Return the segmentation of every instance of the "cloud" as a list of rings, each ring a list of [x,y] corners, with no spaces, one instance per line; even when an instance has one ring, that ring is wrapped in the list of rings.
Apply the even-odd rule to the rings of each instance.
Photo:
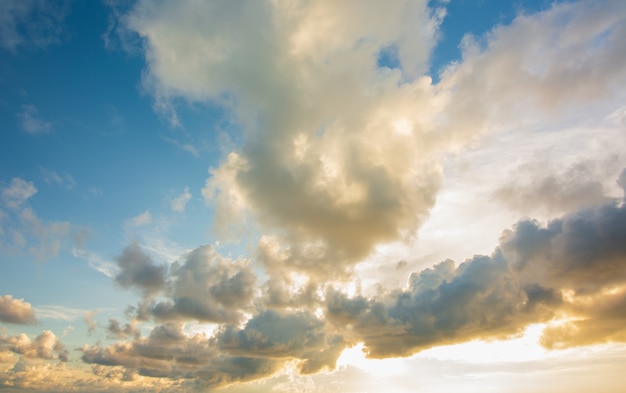
[[[7,187],[2,187],[2,201],[5,206],[12,209],[18,209],[23,206],[28,199],[38,192],[37,190],[32,182],[26,181],[20,178],[13,178],[9,186]]]
[[[91,310],[93,311],[89,311],[84,314],[84,321],[88,328],[88,334],[89,334],[93,333],[98,326],[98,322],[94,319],[95,315],[99,313],[101,311],[99,310]]]
[[[212,246],[204,246],[193,250],[171,265],[167,278],[167,285],[160,287],[166,290],[161,293],[166,299],[149,305],[148,312],[158,320],[194,320],[209,322],[237,322],[243,318],[243,312],[252,310],[252,301],[255,295],[256,276],[249,265],[247,260],[230,260],[219,255]]]
[[[519,15],[510,26],[496,27],[481,40],[467,36],[463,44],[463,61],[445,69],[437,86],[424,74],[442,15],[429,9],[426,1],[396,2],[392,6],[358,2],[261,2],[223,5],[188,3],[175,7],[143,0],[126,16],[126,27],[143,38],[147,64],[143,86],[154,96],[155,108],[178,122],[175,110],[177,100],[223,105],[243,131],[243,146],[227,155],[220,167],[212,168],[202,195],[216,207],[216,228],[220,235],[231,235],[228,225],[248,225],[244,218],[256,221],[265,235],[259,245],[259,256],[270,274],[293,268],[320,279],[344,276],[379,244],[413,237],[433,206],[441,183],[441,155],[460,148],[490,130],[502,128],[513,120],[518,124],[534,124],[587,103],[620,94],[611,87],[625,82],[622,31],[624,7],[620,1],[609,1],[606,7],[592,8],[589,3],[559,4],[537,15]],[[378,55],[392,47],[397,50],[399,68],[378,67]],[[237,21],[238,30],[225,21]]]
[[[216,337],[210,338],[202,334],[187,335],[183,332],[181,323],[170,323],[155,327],[148,337],[136,338],[131,342],[121,342],[108,347],[86,346],[81,349],[83,361],[113,368],[123,366],[123,370],[137,370],[139,375],[147,376],[175,378],[195,378],[197,385],[211,387],[226,385],[234,382],[258,379],[272,375],[290,359],[298,360],[302,373],[310,373],[318,371],[324,367],[334,368],[336,359],[345,346],[340,337],[326,335],[324,322],[307,313],[296,313],[282,316],[272,311],[266,311],[249,320],[242,330],[230,325],[218,333]]]
[[[165,285],[166,266],[162,265],[155,265],[150,256],[143,251],[138,243],[134,242],[125,248],[120,256],[116,258],[118,266],[120,270],[115,277],[115,281],[124,288],[136,288],[140,290],[147,296],[157,293],[163,289]]]
[[[72,247],[72,256],[83,259],[88,261],[90,267],[99,272],[110,278],[114,278],[119,271],[119,267],[114,263],[99,256],[83,248],[79,247]]]
[[[129,220],[129,224],[134,227],[139,227],[148,225],[153,222],[152,221],[152,217],[151,213],[147,210]]]
[[[173,199],[170,203],[171,209],[176,212],[180,212],[181,213],[185,211],[186,204],[190,200],[192,196],[187,187],[186,186],[183,192],[183,193]]]
[[[404,356],[435,346],[467,341],[478,338],[501,338],[518,333],[529,324],[546,322],[554,318],[570,317],[573,321],[546,330],[541,342],[548,347],[584,345],[614,340],[625,340],[624,319],[620,312],[626,298],[626,247],[623,238],[626,233],[626,204],[621,205],[609,204],[582,210],[551,221],[545,226],[533,220],[519,221],[513,229],[503,232],[499,247],[489,256],[477,255],[457,266],[450,259],[410,276],[408,289],[390,292],[380,298],[353,297],[331,290],[327,295],[327,316],[338,326],[348,326],[346,334],[364,342],[371,357]]]
[[[488,132],[536,126],[623,93],[611,87],[624,85],[623,51],[624,5],[616,0],[596,9],[587,2],[557,4],[537,15],[521,15],[509,26],[499,26],[483,37],[465,37],[462,61],[445,69],[437,85],[424,75],[440,17],[432,14],[425,1],[392,3],[324,2],[181,3],[176,5],[141,0],[123,19],[126,28],[142,37],[147,64],[143,85],[153,95],[156,109],[177,124],[176,106],[180,101],[223,105],[242,129],[242,143],[211,171],[201,195],[216,207],[216,229],[223,236],[233,223],[260,229],[252,260],[225,258],[208,245],[185,254],[170,265],[159,264],[136,243],[129,245],[118,258],[117,284],[139,290],[142,296],[134,319],[159,323],[146,338],[136,334],[132,325],[110,320],[108,332],[123,340],[111,345],[83,346],[82,361],[95,365],[92,372],[114,379],[135,375],[189,380],[202,388],[268,377],[287,364],[297,363],[302,374],[332,368],[344,347],[362,342],[370,357],[407,356],[427,348],[481,338],[496,339],[518,334],[530,324],[565,321],[544,331],[542,342],[549,349],[624,339],[623,309],[626,290],[625,205],[604,195],[604,189],[585,168],[574,166],[530,184],[512,181],[505,199],[524,205],[526,198],[539,197],[542,205],[577,210],[545,223],[524,219],[503,234],[491,255],[476,255],[458,265],[450,259],[410,275],[407,286],[364,296],[357,287],[353,295],[337,288],[359,262],[384,243],[413,238],[434,205],[442,178],[441,159]],[[216,323],[213,335],[185,333],[185,321]],[[378,66],[378,56],[395,47],[399,69]],[[409,268],[393,259],[388,270]]]
[[[57,255],[70,234],[71,226],[70,222],[57,221],[50,222],[40,219],[34,210],[27,203],[30,198],[37,193],[37,189],[32,182],[17,178],[13,178],[8,186],[0,185],[0,218],[6,225],[0,232],[0,250],[10,252],[19,252],[26,250],[38,258],[43,259]],[[6,209],[6,213],[2,212],[2,208]],[[10,233],[5,234],[5,230]]]
[[[74,188],[77,184],[74,178],[70,175],[66,173],[60,174],[56,172],[42,167],[40,168],[44,181],[49,185],[55,185],[69,189]]]
[[[26,334],[22,333],[16,336],[12,336],[0,335],[0,349],[4,350],[8,350],[16,354],[22,355],[28,358],[51,359],[58,359],[64,362],[68,361],[68,352],[52,331],[46,330],[32,340]]]
[[[34,135],[51,133],[53,129],[52,123],[42,120],[38,116],[38,110],[36,106],[32,105],[23,105],[21,112],[17,114],[18,118],[20,119],[23,130],[29,134]]]
[[[562,213],[596,205],[601,205],[610,201],[602,181],[602,173],[610,169],[610,165],[596,165],[586,162],[579,162],[559,174],[550,173],[549,166],[544,163],[535,163],[529,168],[519,168],[515,179],[511,179],[509,184],[502,185],[495,192],[495,198],[509,208],[519,210],[526,213],[540,211],[547,211],[551,213]]]
[[[187,336],[182,332],[182,324],[169,324],[157,326],[153,329],[149,336],[136,339],[131,342],[121,342],[108,347],[92,346],[85,346],[81,349],[83,353],[82,358],[84,362],[108,367],[123,366],[125,370],[137,370],[138,375],[156,377],[167,377],[172,379],[187,378],[196,378],[196,386],[211,387],[258,378],[275,372],[282,362],[268,359],[249,357],[232,357],[220,355],[211,340],[202,334]]]
[[[32,324],[36,322],[35,313],[33,309],[29,303],[19,299],[15,299],[10,295],[5,295],[0,298],[0,322],[18,324]]]
[[[177,147],[182,150],[187,152],[193,156],[197,158],[201,155],[198,148],[192,145],[187,143],[183,143],[175,139],[169,138],[164,138],[165,141]]]
[[[70,307],[51,305],[53,306],[40,306],[35,309],[37,314],[40,319],[52,319],[61,320],[65,321],[70,322],[79,318],[89,311],[83,309],[71,308]]]
[[[59,42],[64,32],[63,22],[69,11],[69,1],[52,2],[44,2],[33,0],[8,0],[0,3],[0,47],[13,51],[20,47],[44,47]]]
[[[107,328],[108,335],[115,338],[122,339],[129,337],[140,338],[140,332],[136,326],[136,321],[122,325],[120,324],[118,320],[114,318],[110,318]]]

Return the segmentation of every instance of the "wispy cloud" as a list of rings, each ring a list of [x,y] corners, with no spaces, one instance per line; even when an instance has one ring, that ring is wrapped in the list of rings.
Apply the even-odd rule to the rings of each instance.
[[[152,223],[152,214],[147,210],[132,218],[128,221],[129,225],[133,227],[140,227],[148,225]]]
[[[181,213],[185,211],[186,205],[188,203],[192,196],[187,187],[185,187],[184,192],[174,198],[170,203],[171,209],[176,212],[180,212]]]
[[[198,148],[192,145],[187,143],[183,143],[175,139],[169,138],[164,138],[165,141],[171,144],[188,153],[197,158],[200,157],[200,152]]]
[[[58,172],[41,167],[40,169],[43,178],[47,185],[55,185],[69,189],[74,188],[77,184],[75,180],[70,174],[66,173],[59,174]]]
[[[52,319],[61,320],[69,322],[74,321],[84,316],[89,310],[68,307],[64,306],[56,305],[49,305],[47,306],[39,306],[35,308],[35,310],[39,318],[44,319]]]
[[[22,129],[29,134],[34,135],[45,134],[53,132],[53,126],[51,122],[43,120],[39,117],[37,107],[33,105],[22,105],[22,111],[17,114],[17,116],[21,122]]]

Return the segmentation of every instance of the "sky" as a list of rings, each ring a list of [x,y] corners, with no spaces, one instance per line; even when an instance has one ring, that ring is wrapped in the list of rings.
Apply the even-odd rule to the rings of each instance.
[[[467,0],[317,1],[3,0],[0,6],[0,388],[6,392],[345,392],[349,393],[390,392],[622,392],[626,344],[626,7],[625,1]]]

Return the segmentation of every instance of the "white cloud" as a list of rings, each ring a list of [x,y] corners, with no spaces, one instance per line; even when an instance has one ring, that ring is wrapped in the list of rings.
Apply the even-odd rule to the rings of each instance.
[[[164,138],[165,141],[173,145],[197,158],[201,155],[198,148],[192,145],[187,143],[183,143],[175,139],[169,138]]]
[[[134,217],[129,220],[129,224],[134,227],[139,227],[148,225],[153,222],[152,221],[152,217],[151,212],[147,210]]]
[[[20,119],[23,130],[29,134],[33,135],[44,134],[49,133],[53,131],[53,127],[51,122],[45,121],[38,117],[38,110],[36,106],[32,105],[22,105],[22,111],[17,114],[18,118]]]
[[[37,193],[37,189],[32,182],[26,181],[20,178],[13,178],[9,186],[3,186],[1,191],[2,201],[4,205],[11,209],[18,209],[25,204],[28,199]]]
[[[183,192],[183,193],[173,199],[170,204],[172,210],[176,212],[184,212],[187,203],[191,198],[192,196],[187,187],[186,186]]]
[[[35,308],[36,313],[40,319],[53,319],[66,321],[70,322],[75,320],[84,316],[89,310],[66,307],[67,306],[52,305],[47,306],[39,306]]]
[[[44,181],[49,185],[55,185],[70,189],[74,188],[77,184],[74,178],[70,174],[64,173],[60,174],[52,170],[47,169],[42,167],[40,168]]]

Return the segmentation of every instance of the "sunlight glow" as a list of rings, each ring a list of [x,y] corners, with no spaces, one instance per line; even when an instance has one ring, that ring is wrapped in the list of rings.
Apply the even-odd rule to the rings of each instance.
[[[527,327],[523,334],[519,337],[508,340],[494,341],[490,341],[476,340],[465,343],[438,347],[426,350],[417,355],[418,357],[474,363],[522,362],[546,358],[549,352],[538,343],[543,330],[547,326],[544,324],[534,324]]]
[[[402,358],[374,359],[367,359],[365,355],[363,343],[359,343],[351,348],[345,349],[337,360],[337,367],[340,369],[349,366],[355,367],[360,369],[375,377],[385,377],[405,374],[407,370],[405,362]]]

